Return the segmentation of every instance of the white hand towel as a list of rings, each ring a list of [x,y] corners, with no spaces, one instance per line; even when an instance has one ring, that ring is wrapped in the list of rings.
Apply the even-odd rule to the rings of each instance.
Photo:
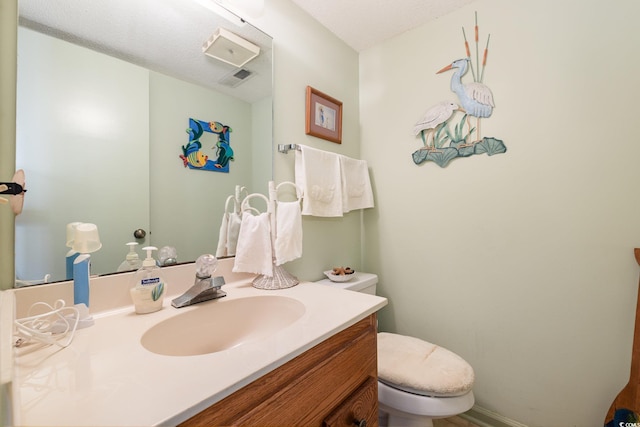
[[[344,156],[340,156],[340,162],[342,181],[342,203],[344,212],[349,212],[353,210],[360,209],[370,208],[374,207],[374,203],[367,162],[364,160],[355,159]]]
[[[270,226],[270,218],[268,213],[262,213],[255,216],[245,212],[242,216],[242,224],[240,230],[234,264],[232,271],[261,274],[271,277],[273,276],[273,263],[271,239]]]
[[[228,227],[226,245],[226,251],[228,256],[232,256],[236,254],[238,239],[239,234],[242,220],[240,214],[233,211],[229,216],[228,223]]]
[[[302,245],[303,239],[301,210],[299,201],[291,202],[282,202],[278,201],[276,209],[276,228],[275,251],[276,265],[281,265],[285,263],[296,259],[302,257]]]
[[[300,150],[295,152],[295,182],[302,190],[303,195],[302,214],[323,217],[343,217],[342,200],[342,191],[339,156],[335,153],[328,152],[301,145]]]
[[[219,231],[219,237],[215,256],[218,258],[222,257],[227,256],[227,236],[229,221],[229,216],[227,212],[225,212],[222,219],[221,224]]]

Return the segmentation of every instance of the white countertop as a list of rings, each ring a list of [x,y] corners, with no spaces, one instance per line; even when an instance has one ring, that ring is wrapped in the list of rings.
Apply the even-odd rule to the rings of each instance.
[[[24,348],[17,349],[14,375],[15,425],[42,426],[165,426],[178,424],[333,335],[384,307],[388,301],[384,298],[306,282],[289,289],[270,291],[253,288],[248,280],[225,284],[226,297],[179,309],[170,306],[170,298],[166,298],[163,309],[155,313],[136,315],[130,306],[97,315],[93,326],[77,331],[73,343],[65,349],[49,347],[30,352]],[[141,335],[152,326],[165,319],[202,306],[255,295],[281,295],[297,299],[305,305],[306,311],[300,319],[273,335],[248,342],[228,350],[199,356],[162,356],[146,350],[140,343]],[[210,330],[214,335],[217,328],[226,328],[223,323]]]

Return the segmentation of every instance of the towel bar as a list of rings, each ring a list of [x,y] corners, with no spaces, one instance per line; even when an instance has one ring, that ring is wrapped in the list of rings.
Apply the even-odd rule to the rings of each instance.
[[[285,154],[288,153],[289,150],[295,150],[300,151],[300,147],[296,144],[278,144],[278,152],[285,153]]]

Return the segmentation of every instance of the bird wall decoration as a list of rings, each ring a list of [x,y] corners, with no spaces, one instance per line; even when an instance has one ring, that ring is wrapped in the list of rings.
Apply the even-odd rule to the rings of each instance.
[[[437,149],[433,135],[437,127],[447,122],[454,112],[459,109],[458,105],[450,101],[446,101],[437,104],[427,110],[421,119],[416,124],[414,127],[414,133],[416,136],[420,134],[427,149]],[[430,133],[432,136],[432,143],[430,146],[427,139]]]
[[[436,104],[427,110],[414,126],[414,134],[421,137],[424,146],[412,154],[414,163],[420,164],[426,161],[432,161],[444,168],[455,157],[467,157],[477,154],[483,154],[492,155],[506,152],[506,147],[502,141],[493,137],[482,137],[480,129],[480,121],[491,116],[495,107],[492,91],[482,82],[487,61],[490,34],[488,37],[481,65],[479,59],[479,30],[476,13],[475,33],[476,51],[476,67],[474,68],[469,47],[464,29],[462,29],[466,53],[466,57],[454,61],[435,73],[440,74],[454,69],[450,84],[451,91],[457,95],[458,103],[447,101]],[[465,83],[461,81],[470,69],[473,81]],[[461,113],[462,117],[452,130],[449,126]],[[469,117],[475,117],[475,127],[470,126]]]
[[[476,141],[480,141],[480,118],[487,118],[491,116],[494,106],[493,96],[491,91],[485,84],[478,82],[472,82],[465,84],[462,83],[462,77],[466,74],[470,60],[466,57],[455,61],[438,71],[437,75],[455,68],[455,71],[451,79],[451,90],[456,94],[463,109],[469,116],[476,117]]]

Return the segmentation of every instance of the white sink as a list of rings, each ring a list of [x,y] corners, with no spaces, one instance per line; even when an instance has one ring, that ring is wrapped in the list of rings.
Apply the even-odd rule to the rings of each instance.
[[[223,351],[253,340],[273,334],[290,325],[303,316],[306,310],[304,304],[295,299],[281,296],[253,296],[226,300],[226,298],[199,304],[182,313],[160,322],[145,332],[141,339],[141,344],[148,350],[156,354],[172,356],[195,356]]]

